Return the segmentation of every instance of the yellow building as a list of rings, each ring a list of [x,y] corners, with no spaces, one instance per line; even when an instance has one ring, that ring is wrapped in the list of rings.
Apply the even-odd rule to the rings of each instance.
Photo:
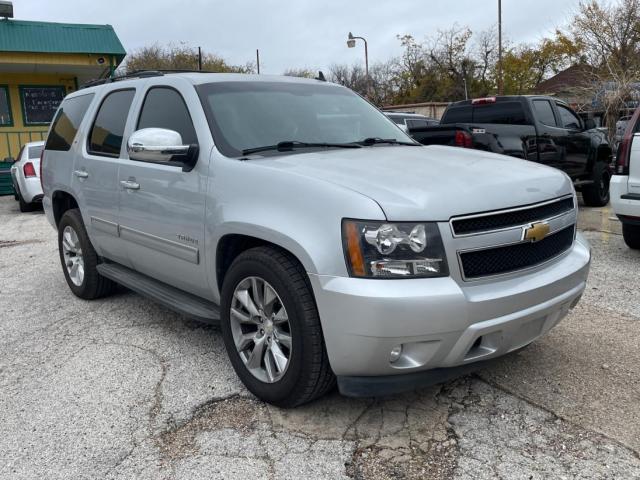
[[[43,139],[57,107],[66,94],[76,90],[85,82],[111,75],[122,60],[126,53],[112,27],[107,25],[67,24],[6,19],[0,19],[0,161],[8,157],[16,157],[23,143]]]

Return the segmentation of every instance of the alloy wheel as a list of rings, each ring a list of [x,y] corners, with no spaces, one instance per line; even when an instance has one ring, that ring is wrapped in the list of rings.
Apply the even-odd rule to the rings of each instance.
[[[290,363],[292,348],[291,330],[286,309],[280,297],[273,286],[260,277],[252,276],[244,279],[236,286],[233,296],[230,312],[230,326],[236,350],[244,364],[254,377],[265,383],[275,383],[283,377]]]
[[[84,259],[82,250],[78,236],[75,230],[70,226],[66,226],[63,231],[62,240],[62,247],[64,262],[69,277],[75,286],[81,286],[84,279]]]

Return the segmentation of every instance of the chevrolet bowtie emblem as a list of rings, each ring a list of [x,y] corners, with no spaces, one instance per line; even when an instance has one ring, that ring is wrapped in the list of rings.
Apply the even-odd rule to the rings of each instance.
[[[539,222],[541,223],[535,223],[528,227],[524,229],[524,236],[523,240],[529,241],[533,243],[538,242],[542,240],[549,234],[550,230],[550,226],[546,223]]]

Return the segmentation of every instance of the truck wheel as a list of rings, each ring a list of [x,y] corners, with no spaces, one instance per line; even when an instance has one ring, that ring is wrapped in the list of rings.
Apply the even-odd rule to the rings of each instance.
[[[609,189],[610,183],[610,174],[605,163],[599,162],[594,166],[593,178],[594,182],[593,184],[582,187],[582,193],[583,199],[586,205],[592,207],[601,207],[606,205],[609,203],[610,195]]]
[[[623,235],[624,240],[628,247],[632,249],[640,249],[640,225],[632,225],[623,223],[622,227]]]
[[[63,271],[67,283],[74,294],[79,297],[87,300],[99,298],[107,295],[113,291],[114,283],[110,280],[100,275],[96,268],[100,261],[89,239],[79,209],[72,209],[65,212],[58,225],[58,239],[59,253]]]
[[[330,368],[319,318],[313,295],[304,270],[293,257],[277,249],[268,247],[257,247],[244,252],[235,259],[224,279],[221,298],[221,328],[225,346],[235,371],[247,388],[255,395],[265,401],[284,408],[298,406],[323,395],[334,386],[335,378]]]

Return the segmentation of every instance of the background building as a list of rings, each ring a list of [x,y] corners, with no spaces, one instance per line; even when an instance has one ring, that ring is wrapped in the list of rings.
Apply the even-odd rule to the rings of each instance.
[[[76,90],[85,82],[110,75],[125,57],[126,53],[111,25],[67,24],[7,19],[0,19],[0,161],[7,157],[16,157],[21,146],[27,142],[43,139],[57,107],[66,94]]]

